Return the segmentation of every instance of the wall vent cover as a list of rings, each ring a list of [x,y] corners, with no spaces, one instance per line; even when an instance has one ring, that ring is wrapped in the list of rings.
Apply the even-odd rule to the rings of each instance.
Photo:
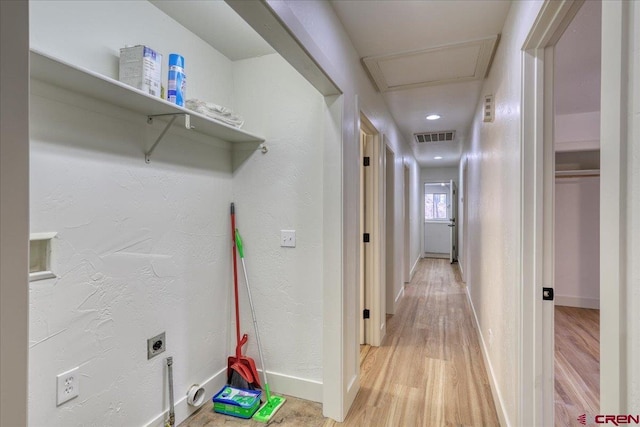
[[[455,130],[450,130],[449,131],[423,132],[414,134],[415,139],[417,143],[447,142],[454,140],[455,136]]]

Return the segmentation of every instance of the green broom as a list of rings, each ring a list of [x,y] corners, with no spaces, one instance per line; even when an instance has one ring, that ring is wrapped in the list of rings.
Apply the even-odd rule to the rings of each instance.
[[[255,335],[261,363],[264,383],[264,389],[266,396],[266,401],[253,416],[256,421],[268,423],[275,414],[286,401],[285,397],[271,395],[270,388],[267,380],[267,376],[261,344],[258,331],[256,316],[251,294],[244,256],[242,240],[237,228],[235,231],[236,246],[239,253],[242,264],[249,301],[254,325]]]

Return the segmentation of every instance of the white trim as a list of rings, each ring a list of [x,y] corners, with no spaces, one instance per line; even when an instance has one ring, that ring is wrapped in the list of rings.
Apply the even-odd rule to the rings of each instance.
[[[29,282],[43,280],[57,277],[53,272],[49,271],[39,271],[37,272],[29,273]]]
[[[600,176],[600,169],[584,169],[582,170],[566,170],[556,171],[555,174],[556,177],[580,177],[584,176],[588,177],[593,176]]]
[[[413,266],[410,271],[410,276],[409,281],[411,281],[413,279],[418,263],[422,257],[420,256],[418,256],[413,265]]]
[[[283,374],[267,371],[270,388],[277,393],[291,396],[315,402],[322,402],[323,392],[323,385],[321,381],[311,380]]]
[[[316,402],[322,402],[323,390],[322,382],[310,380],[267,371],[270,387],[274,393],[286,395]],[[226,383],[226,376],[227,368],[225,367],[199,385],[205,389],[206,397],[202,406],[208,406],[211,402],[213,397]],[[186,392],[183,397],[175,400],[175,411],[176,425],[178,425],[199,409],[188,405]],[[167,409],[155,417],[144,426],[148,427],[165,427],[165,422],[168,418],[168,400],[167,403]],[[180,390],[174,390],[174,396],[181,396]],[[258,370],[261,377],[262,377],[262,371]]]
[[[521,215],[520,282],[520,323],[517,328],[522,332],[519,345],[520,361],[518,382],[520,392],[517,425],[554,425],[553,323],[553,303],[541,301],[541,287],[553,285],[553,239],[553,205],[553,187],[554,171],[552,111],[552,81],[549,67],[552,63],[548,48],[555,44],[582,5],[583,0],[545,0],[523,45],[521,121]]]
[[[405,290],[404,286],[402,286],[400,290],[396,296],[394,303],[397,305],[399,302],[404,296]]]
[[[424,252],[424,257],[427,258],[449,259],[450,259],[450,254],[448,253],[440,253],[428,252]]]
[[[30,236],[30,241],[45,240],[50,240],[57,236],[57,232],[43,232],[39,233],[31,233]]]
[[[628,368],[631,364],[627,358],[627,280],[626,276],[627,260],[627,191],[627,145],[638,141],[628,140],[627,117],[634,113],[628,109],[629,88],[627,59],[629,54],[629,26],[632,21],[631,4],[635,7],[635,2],[615,1],[602,2],[602,32],[601,121],[600,130],[601,134],[600,225],[600,299],[601,306],[600,330],[607,332],[600,334],[600,413],[625,413],[629,407],[627,386]]]
[[[216,393],[225,385],[227,368],[225,367],[199,385],[205,389],[205,403],[202,405],[208,405],[208,404]],[[175,424],[178,425],[189,417],[189,416],[200,408],[195,408],[187,404],[187,396],[185,392],[184,396],[174,401],[175,413]],[[168,408],[144,425],[147,427],[165,427],[165,422],[168,418],[169,406],[168,398],[167,397],[166,404]],[[182,393],[178,390],[176,394],[174,389],[174,396],[180,396]]]
[[[567,296],[555,295],[555,306],[564,306],[581,308],[596,309],[600,309],[600,300],[597,298],[591,298],[571,296]]]
[[[505,427],[510,427],[511,425],[508,421],[505,408],[505,404],[496,380],[494,371],[488,354],[488,350],[482,333],[480,328],[478,319],[474,305],[469,292],[469,288],[465,287],[465,293],[473,314],[474,325],[479,337],[481,346],[482,354],[489,381],[494,402],[499,420],[500,426]]]

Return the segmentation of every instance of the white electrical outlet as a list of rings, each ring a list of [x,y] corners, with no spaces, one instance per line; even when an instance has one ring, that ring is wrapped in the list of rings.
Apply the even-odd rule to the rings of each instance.
[[[62,373],[57,376],[57,404],[58,406],[78,396],[79,394],[79,374],[78,376],[79,366],[66,372]]]
[[[281,247],[296,247],[296,234],[295,230],[281,230]]]

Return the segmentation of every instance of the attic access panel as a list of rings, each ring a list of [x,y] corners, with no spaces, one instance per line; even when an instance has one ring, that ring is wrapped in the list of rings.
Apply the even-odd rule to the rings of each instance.
[[[453,129],[448,131],[424,132],[414,134],[414,138],[417,143],[422,143],[445,142],[452,142],[455,138],[455,132]]]
[[[381,92],[418,87],[484,79],[488,72],[492,58],[498,43],[499,34],[488,38],[441,46],[416,51],[368,57],[361,59],[364,65],[375,84]]]

